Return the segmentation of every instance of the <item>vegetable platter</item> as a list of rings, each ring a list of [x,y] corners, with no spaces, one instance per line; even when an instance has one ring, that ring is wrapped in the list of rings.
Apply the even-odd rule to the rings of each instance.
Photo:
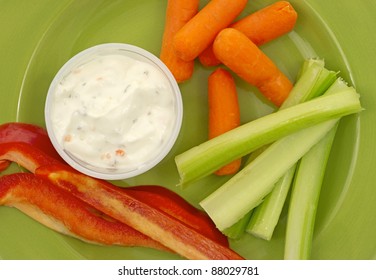
[[[305,59],[315,56],[324,59],[326,68],[335,71],[359,93],[364,111],[343,118],[338,126],[328,161],[319,199],[313,235],[311,259],[376,259],[376,240],[374,236],[376,229],[376,194],[374,169],[376,158],[375,140],[376,98],[373,93],[376,83],[373,76],[375,64],[372,35],[376,25],[374,18],[376,4],[371,0],[360,2],[347,1],[290,0],[299,15],[293,31],[259,47],[291,81],[295,81]],[[1,81],[0,86],[0,123],[19,122],[30,123],[44,127],[44,103],[49,85],[59,68],[71,57],[81,51],[94,45],[112,42],[133,44],[143,48],[158,56],[161,48],[167,1],[152,0],[132,1],[80,1],[70,0],[58,1],[34,0],[30,1],[0,1],[1,11],[0,21],[5,28],[0,32]],[[0,207],[0,259],[182,259],[178,254],[149,248],[93,245],[58,233],[41,225],[15,209]],[[160,164],[146,173],[130,179],[112,182],[120,186],[151,185],[162,185],[172,190],[196,207],[200,208],[200,202],[229,180],[231,176],[218,176],[214,174],[193,182],[187,187],[179,187],[179,176],[174,157],[208,140],[208,78],[215,68],[202,66],[196,59],[192,78],[179,84],[183,100],[184,114],[182,129],[174,148]],[[268,241],[245,234],[239,239],[230,241],[231,248],[246,259],[283,259],[288,211],[285,204],[272,238]],[[240,123],[244,124],[274,112],[276,107],[262,96],[258,89],[234,75],[240,106]],[[275,2],[267,0],[249,0],[239,17],[243,17]],[[19,166],[12,164],[3,174],[23,171]],[[209,1],[199,1],[200,9]]]

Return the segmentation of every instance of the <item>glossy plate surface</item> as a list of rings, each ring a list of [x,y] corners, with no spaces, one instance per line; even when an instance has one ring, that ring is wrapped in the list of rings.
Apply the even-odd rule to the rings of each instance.
[[[312,253],[312,259],[376,259],[376,189],[374,185],[376,181],[376,155],[375,142],[376,102],[374,71],[376,63],[373,50],[376,25],[376,2],[369,0],[360,2],[349,0],[338,1],[292,0],[291,2],[300,15],[294,32],[261,47],[293,81],[305,57],[314,55],[325,59],[328,68],[340,71],[343,78],[355,87],[361,95],[361,101],[365,110],[360,115],[348,117],[342,120],[334,145],[321,194],[316,222]],[[108,1],[70,0],[53,1],[44,0],[27,1],[0,1],[0,23],[3,27],[0,33],[0,123],[15,121],[27,122],[44,126],[44,102],[49,85],[59,68],[71,57],[82,50],[97,44],[115,42],[134,44],[158,55],[164,24],[166,1],[154,0],[125,1],[121,0]],[[180,259],[179,256],[150,249],[110,247],[87,244],[54,232],[40,225],[15,209],[0,206],[0,258],[5,259]],[[197,206],[199,201],[223,183],[227,178],[208,177],[183,190],[176,187],[178,177],[173,159],[175,155],[207,139],[207,78],[213,69],[201,67],[197,62],[193,78],[180,86],[184,104],[184,116],[182,130],[175,146],[162,163],[145,174],[129,180],[114,182],[119,185],[157,184],[169,187]],[[231,242],[232,248],[248,259],[282,259],[283,253],[286,209],[284,211],[273,238],[269,243],[246,235],[240,240]],[[243,123],[271,112],[273,108],[259,96],[254,88],[237,79]],[[251,0],[242,16],[274,2],[267,0]],[[19,171],[18,167],[13,165],[6,173]]]

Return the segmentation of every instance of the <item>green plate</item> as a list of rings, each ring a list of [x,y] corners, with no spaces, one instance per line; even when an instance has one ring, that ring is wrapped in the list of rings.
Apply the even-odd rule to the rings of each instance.
[[[339,70],[344,78],[358,89],[365,110],[360,115],[348,117],[342,120],[335,142],[321,194],[316,222],[312,252],[312,259],[376,259],[376,189],[374,185],[376,178],[376,154],[374,146],[376,138],[374,124],[376,120],[375,95],[373,91],[376,87],[375,72],[374,39],[376,2],[372,0],[362,1],[344,0],[340,1],[292,0],[291,2],[298,12],[299,18],[294,32],[261,47],[290,78],[294,79],[301,64],[306,56],[313,54],[325,59],[327,66],[334,70]],[[44,101],[49,84],[57,71],[71,56],[84,49],[100,43],[119,42],[134,44],[158,55],[163,31],[166,1],[156,0],[123,1],[85,0],[60,0],[4,1],[0,2],[0,51],[0,123],[15,121],[28,122],[44,126]],[[7,259],[181,259],[176,255],[143,248],[128,248],[91,245],[54,232],[37,223],[15,209],[0,206],[0,258]],[[120,185],[159,184],[172,189],[197,206],[199,201],[228,179],[211,176],[196,183],[184,190],[177,188],[178,176],[173,160],[175,155],[207,139],[207,120],[206,79],[213,69],[201,67],[197,62],[194,77],[188,82],[181,85],[185,112],[182,130],[174,149],[161,164],[145,174],[129,180],[115,182]],[[248,259],[281,259],[283,255],[286,210],[284,210],[273,239],[269,242],[256,239],[248,235],[237,241],[231,241],[232,248]],[[243,123],[273,111],[273,107],[262,99],[254,88],[237,79]],[[244,15],[275,1],[251,0],[243,14]],[[6,173],[20,171],[17,166],[13,165]]]

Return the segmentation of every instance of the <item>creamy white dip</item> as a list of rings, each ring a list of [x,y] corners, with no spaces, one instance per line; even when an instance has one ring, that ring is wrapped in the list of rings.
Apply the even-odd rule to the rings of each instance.
[[[136,169],[156,156],[161,150],[173,131],[176,120],[176,102],[174,93],[168,80],[161,70],[152,64],[134,59],[121,54],[107,54],[100,56],[95,56],[75,68],[59,82],[53,95],[50,113],[51,123],[57,140],[66,152],[75,158],[95,168],[104,168],[115,172]]]

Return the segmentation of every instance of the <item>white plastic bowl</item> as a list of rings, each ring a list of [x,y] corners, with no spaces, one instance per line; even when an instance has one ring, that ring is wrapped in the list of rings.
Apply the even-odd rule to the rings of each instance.
[[[132,45],[117,43],[109,43],[95,46],[85,50],[74,56],[60,69],[50,85],[47,96],[45,107],[45,120],[48,133],[53,145],[62,158],[75,169],[87,175],[101,179],[112,180],[125,179],[139,175],[151,169],[164,159],[174,145],[180,131],[183,113],[181,94],[176,81],[171,73],[165,65],[156,56],[145,50]],[[57,114],[54,110],[57,97],[58,87],[63,81],[79,67],[98,57],[105,57],[113,54],[125,56],[135,59],[141,63],[146,63],[152,66],[157,71],[162,73],[162,78],[165,79],[173,95],[174,121],[174,125],[160,146],[159,152],[144,160],[144,162],[140,162],[135,166],[115,168],[100,166],[86,158],[82,156],[78,156],[71,152],[67,149],[59,131],[62,127],[56,124],[56,121],[52,121],[53,114]],[[71,117],[69,114],[64,112],[64,117]],[[109,128],[115,124],[108,122]],[[80,92],[74,92],[79,96]]]

